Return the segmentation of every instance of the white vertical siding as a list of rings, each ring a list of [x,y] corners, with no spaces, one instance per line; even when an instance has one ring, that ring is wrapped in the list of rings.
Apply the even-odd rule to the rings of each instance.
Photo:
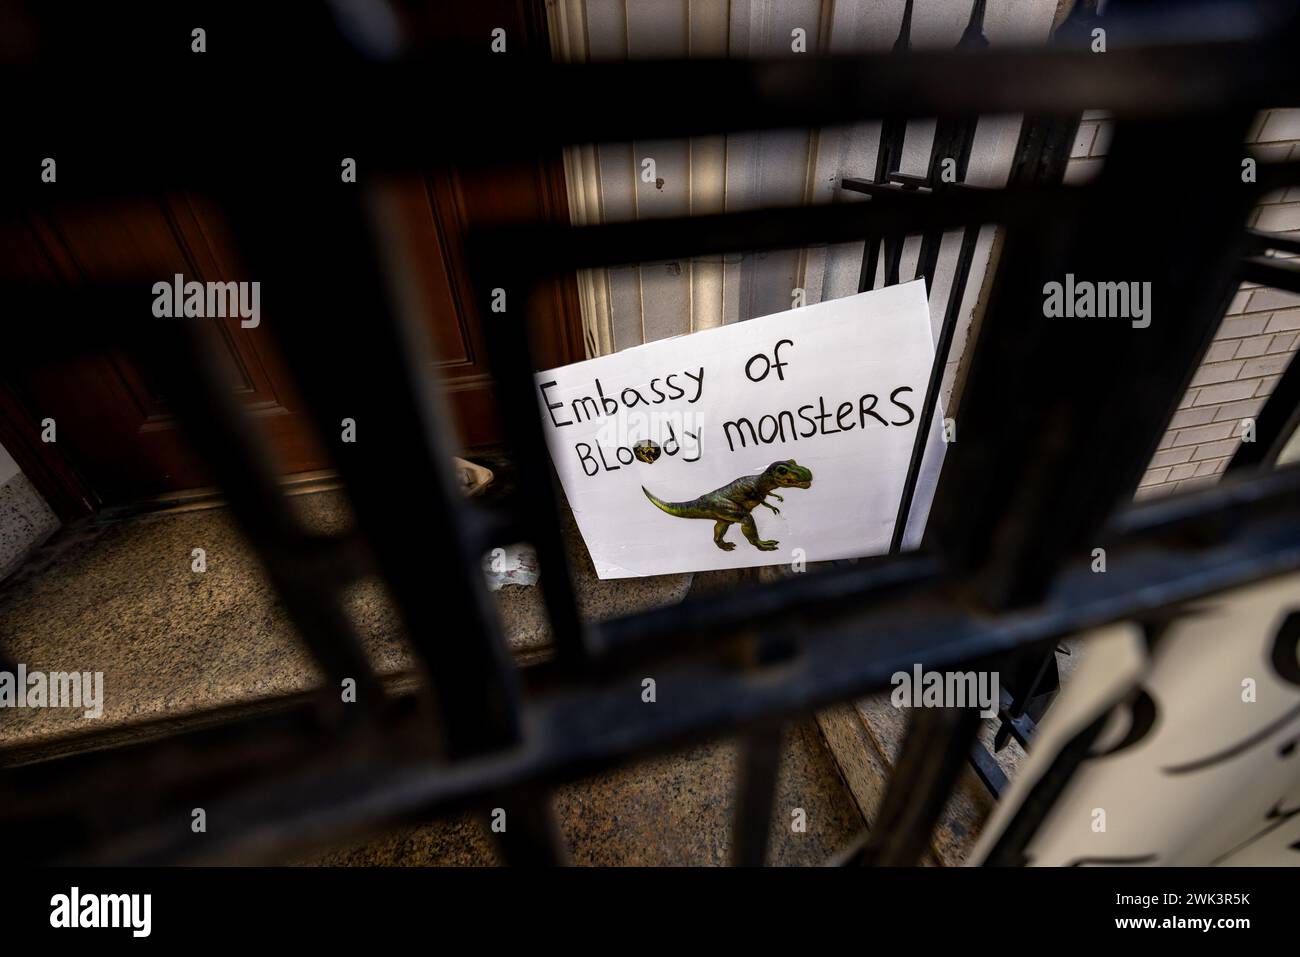
[[[572,213],[577,222],[612,221],[760,208],[766,206],[861,201],[838,186],[844,176],[872,177],[881,124],[866,122],[836,128],[801,131],[767,131],[694,138],[688,141],[608,144],[572,151],[568,161]],[[803,28],[809,52],[883,51],[893,46],[902,18],[903,0],[558,0],[551,10],[555,54],[576,60],[667,56],[792,57],[791,32]],[[794,289],[803,288],[807,304],[856,293],[863,243],[818,248],[730,254],[724,257],[640,264],[583,276],[583,303],[589,350],[597,354],[791,308]],[[1047,36],[1058,0],[989,0],[985,28],[991,43],[1040,42]],[[1019,117],[986,117],[979,127],[967,181],[986,186],[1004,183],[1019,131]],[[968,21],[971,0],[916,0],[911,37],[915,46],[954,46]],[[993,229],[985,229],[978,244],[949,371],[951,384],[992,247]],[[928,164],[934,121],[912,121],[905,141],[904,170],[922,173]],[[946,236],[933,292],[936,305],[946,301],[960,234]],[[919,238],[904,247],[903,274],[909,276],[919,253]],[[644,158],[655,160],[655,182],[645,182],[640,176]],[[934,315],[936,336],[942,315]]]

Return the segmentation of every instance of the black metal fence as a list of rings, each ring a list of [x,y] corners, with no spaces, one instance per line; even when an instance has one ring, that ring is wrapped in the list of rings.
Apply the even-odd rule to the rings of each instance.
[[[71,349],[125,343],[152,366],[326,679],[322,692],[281,701],[253,716],[213,713],[199,730],[12,768],[0,774],[0,828],[9,847],[38,860],[153,862],[266,860],[349,835],[469,808],[505,807],[510,827],[496,838],[508,863],[561,861],[547,789],[596,769],[702,737],[738,733],[743,742],[734,853],[737,864],[763,861],[783,722],[823,706],[884,688],[896,670],[985,667],[1008,672],[1042,660],[1062,637],[1300,567],[1300,471],[1268,467],[1293,426],[1300,397],[1294,363],[1259,418],[1258,440],[1216,488],[1132,506],[1132,494],[1238,283],[1246,279],[1300,292],[1297,269],[1260,253],[1295,246],[1247,233],[1247,214],[1262,192],[1300,182],[1300,163],[1261,164],[1255,183],[1242,182],[1243,137],[1257,108],[1297,101],[1295,4],[1224,2],[1200,20],[1173,6],[1116,2],[1102,21],[1084,4],[1048,48],[1000,51],[980,43],[979,8],[959,49],[789,60],[555,65],[418,56],[388,63],[354,58],[339,39],[298,75],[328,67],[336,98],[264,75],[198,77],[180,92],[130,63],[72,105],[37,87],[14,110],[24,145],[54,134],[82,168],[57,195],[62,204],[183,186],[211,193],[229,218],[251,275],[293,294],[276,303],[273,327],[322,436],[334,435],[342,417],[385,422],[385,441],[330,447],[357,524],[347,537],[318,537],[300,526],[283,500],[270,459],[214,368],[205,325],[142,318],[145,285],[54,292],[33,286],[3,290],[6,313],[49,318],[16,325],[3,365],[26,366]],[[404,320],[404,266],[381,190],[339,188],[339,143],[359,143],[373,172],[499,161],[561,144],[830,123],[874,117],[887,121],[876,183],[845,183],[869,202],[570,228],[526,223],[476,234],[469,249],[501,409],[535,410],[527,307],[536,283],[569,269],[866,239],[863,288],[870,286],[882,244],[887,282],[896,281],[902,236],[922,234],[921,273],[931,278],[942,230],[998,224],[1005,240],[957,411],[961,439],[948,448],[922,549],[825,569],[593,625],[579,616],[557,515],[555,486],[539,417],[518,413],[501,422],[518,471],[517,493],[488,512],[460,498],[448,474],[456,440],[440,414],[415,324]],[[876,822],[845,860],[879,865],[917,862],[973,744],[981,719],[970,709],[917,709]],[[939,144],[966,158],[976,115],[1027,114],[1010,184],[992,191],[919,182],[893,186],[900,119],[939,116]],[[548,661],[521,670],[512,660],[480,572],[480,555],[520,539],[536,546],[554,649]],[[341,605],[343,587],[371,569],[383,576],[429,684],[415,693],[385,693]],[[220,83],[236,89],[241,127],[275,163],[269,172],[212,146],[160,149],[149,118],[211,94]],[[1152,282],[1152,324],[1044,319],[1043,285],[1066,275]],[[1114,114],[1113,149],[1096,181],[1069,188],[1059,178],[1079,112],[1095,107]],[[479,94],[416,130],[399,105],[440,82]],[[925,409],[932,413],[958,307],[948,306]],[[7,192],[8,209],[38,208],[52,200],[35,184]],[[220,826],[195,835],[189,812],[199,803]],[[297,21],[280,25],[299,52],[314,34]],[[1032,834],[1004,841],[991,862],[1010,861]],[[1093,53],[1085,39],[1097,23],[1107,31],[1107,53]],[[1092,548],[1107,548],[1108,574],[1090,573]],[[356,680],[357,703],[342,705],[336,688]],[[656,679],[657,703],[642,702],[643,678]],[[431,587],[428,548],[444,554]],[[505,313],[485,307],[503,289]],[[414,494],[392,495],[394,475]]]

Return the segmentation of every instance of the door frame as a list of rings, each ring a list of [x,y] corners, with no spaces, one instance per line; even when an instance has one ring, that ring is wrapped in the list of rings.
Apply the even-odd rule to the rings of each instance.
[[[40,493],[59,519],[66,524],[91,515],[105,504],[91,484],[57,442],[42,442],[40,422],[8,377],[0,376],[0,445],[11,455],[23,474]]]

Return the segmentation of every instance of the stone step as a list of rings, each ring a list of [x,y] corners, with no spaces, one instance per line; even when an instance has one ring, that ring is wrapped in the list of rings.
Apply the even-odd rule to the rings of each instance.
[[[182,719],[192,713],[300,693],[319,686],[322,678],[301,643],[260,565],[224,507],[141,516],[131,520],[62,530],[0,589],[0,650],[30,671],[102,672],[104,684],[102,716],[87,719],[79,709],[0,709],[0,749],[49,743],[133,724]],[[690,585],[690,575],[619,581],[598,581],[566,513],[577,601],[587,619],[599,620],[682,600]],[[356,583],[345,595],[345,605],[377,674],[392,676],[413,671],[416,665],[383,585],[373,578]],[[543,650],[549,641],[539,588],[506,587],[494,593],[510,649],[523,656]],[[342,492],[329,491],[290,498],[311,530],[323,534],[346,530],[351,520]],[[204,549],[207,571],[193,572],[191,555],[194,548]],[[438,555],[428,554],[430,587],[437,589]]]

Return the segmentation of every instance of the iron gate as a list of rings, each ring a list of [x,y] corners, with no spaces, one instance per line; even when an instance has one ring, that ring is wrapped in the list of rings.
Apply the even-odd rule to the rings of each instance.
[[[227,393],[200,324],[153,320],[145,282],[62,291],[19,285],[2,291],[8,314],[49,317],[16,326],[3,365],[26,368],[72,350],[125,344],[153,368],[326,679],[322,692],[281,701],[252,716],[212,713],[196,731],[14,767],[0,775],[0,825],[7,843],[36,859],[138,863],[269,860],[340,836],[471,808],[506,807],[512,826],[496,839],[508,863],[561,861],[547,789],[586,772],[697,738],[737,733],[743,741],[734,862],[763,862],[784,721],[885,687],[895,670],[1007,669],[1050,653],[1058,639],[1113,620],[1140,619],[1200,596],[1300,567],[1300,470],[1271,467],[1300,410],[1300,373],[1293,362],[1258,419],[1259,435],[1216,488],[1133,505],[1130,498],[1239,281],[1300,291],[1300,269],[1265,252],[1300,253],[1300,243],[1247,231],[1247,214],[1263,192],[1300,182],[1300,162],[1260,165],[1255,183],[1241,181],[1242,140],[1255,109],[1296,99],[1300,18],[1293,3],[1223,2],[1208,19],[1166,4],[1115,3],[1104,19],[1084,2],[1043,49],[987,49],[979,0],[958,49],[844,57],[568,65],[423,53],[396,60],[358,56],[322,8],[304,20],[265,15],[266,47],[315,51],[306,69],[328,69],[337,97],[275,84],[253,66],[245,77],[199,75],[181,92],[130,63],[77,106],[59,102],[57,82],[17,104],[15,122],[25,144],[57,135],[64,155],[86,160],[52,199],[17,157],[3,202],[10,212],[185,186],[210,193],[228,215],[251,275],[294,296],[269,301],[275,333],[323,437],[343,418],[386,420],[393,441],[329,447],[357,522],[345,536],[309,534],[285,505],[268,454]],[[920,271],[930,279],[942,230],[964,229],[959,271],[970,269],[969,237],[985,223],[1001,227],[1004,244],[958,410],[961,439],[949,447],[921,550],[890,554],[593,625],[579,616],[557,515],[557,496],[539,416],[523,413],[502,423],[519,475],[517,492],[490,510],[460,499],[448,470],[455,444],[420,362],[421,346],[404,310],[406,269],[382,190],[338,184],[340,144],[364,144],[365,169],[376,174],[501,161],[566,144],[835,123],[875,117],[886,123],[876,182],[845,182],[868,202],[579,227],[521,224],[477,233],[469,251],[502,409],[535,409],[528,315],[533,288],[558,272],[660,259],[865,240],[862,289],[872,286],[882,245],[885,282],[897,282],[901,237],[923,235]],[[980,721],[974,710],[916,710],[875,826],[842,860],[873,864],[915,863],[973,745]],[[1011,182],[996,191],[896,175],[900,122],[938,116],[937,142],[964,165],[977,115],[1026,113]],[[523,540],[536,546],[553,649],[547,661],[522,669],[512,661],[479,568],[490,548]],[[220,150],[148,148],[149,115],[208,95],[220,83],[235,87],[245,123],[286,176],[232,163]],[[384,579],[429,683],[417,691],[392,693],[372,671],[340,602],[344,587],[373,570]],[[1157,316],[1148,328],[1044,319],[1042,287],[1066,274],[1150,280]],[[1095,182],[1065,187],[1060,175],[1080,112],[1104,107],[1115,115],[1114,148]],[[434,83],[473,84],[477,98],[414,130],[395,106]],[[900,516],[906,515],[958,308],[948,305]],[[188,826],[196,793],[222,828],[196,836]],[[1089,572],[1092,548],[1107,548],[1109,573]],[[334,688],[354,679],[358,703],[342,706]],[[719,115],[692,93],[704,87],[729,108]],[[1087,37],[1105,28],[1109,52],[1093,54]],[[656,678],[658,704],[642,703],[641,681]],[[100,111],[114,97],[148,112]],[[432,589],[427,549],[443,554]],[[14,85],[33,80],[22,68],[6,68]],[[393,496],[392,476],[419,494]],[[485,306],[503,290],[505,312]],[[346,326],[323,317],[365,316]]]

